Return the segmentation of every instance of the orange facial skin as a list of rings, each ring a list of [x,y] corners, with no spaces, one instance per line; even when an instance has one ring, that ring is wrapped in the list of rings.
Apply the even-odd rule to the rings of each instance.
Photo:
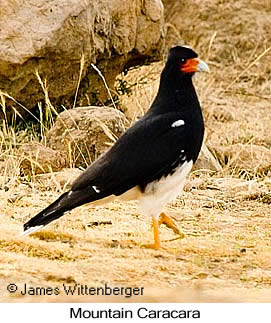
[[[187,59],[187,60],[181,67],[181,71],[184,73],[195,73],[197,70],[197,66],[199,63],[199,59],[197,58],[190,58],[192,59]]]

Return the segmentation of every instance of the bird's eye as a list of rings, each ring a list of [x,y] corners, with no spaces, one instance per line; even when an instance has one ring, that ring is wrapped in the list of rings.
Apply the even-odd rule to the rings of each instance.
[[[183,57],[180,61],[182,62],[180,63],[185,63],[186,59],[184,58]]]

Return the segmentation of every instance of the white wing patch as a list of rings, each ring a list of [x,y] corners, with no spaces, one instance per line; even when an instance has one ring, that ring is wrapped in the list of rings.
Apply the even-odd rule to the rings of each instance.
[[[185,125],[185,124],[184,120],[180,120],[182,119],[178,120],[174,122],[173,123],[171,126],[172,127],[179,127]]]
[[[68,197],[70,197],[72,195],[73,191],[72,190],[68,193]]]
[[[180,158],[181,156],[181,161],[186,161],[186,155],[182,155],[184,154],[184,150],[182,148],[181,153]]]
[[[100,190],[96,187],[98,186],[94,186],[94,184],[92,187],[96,193],[100,193]]]

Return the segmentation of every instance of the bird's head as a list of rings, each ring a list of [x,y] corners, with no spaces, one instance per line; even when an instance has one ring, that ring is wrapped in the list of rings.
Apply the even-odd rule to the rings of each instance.
[[[209,72],[209,68],[207,64],[203,61],[198,58],[198,54],[190,48],[186,46],[178,46],[171,48],[168,57],[168,62],[171,63],[177,64],[182,74],[187,75],[193,75],[197,72]]]

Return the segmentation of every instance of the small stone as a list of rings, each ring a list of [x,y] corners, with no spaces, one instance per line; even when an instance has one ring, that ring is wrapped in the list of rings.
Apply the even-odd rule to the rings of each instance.
[[[40,143],[34,141],[29,143],[23,144],[20,148],[17,153],[18,156],[21,160],[20,166],[20,170],[26,175],[28,174],[33,175],[37,174],[46,173],[59,170],[63,168],[66,164],[66,160],[64,154],[59,151],[53,149],[49,147],[47,147]]]

